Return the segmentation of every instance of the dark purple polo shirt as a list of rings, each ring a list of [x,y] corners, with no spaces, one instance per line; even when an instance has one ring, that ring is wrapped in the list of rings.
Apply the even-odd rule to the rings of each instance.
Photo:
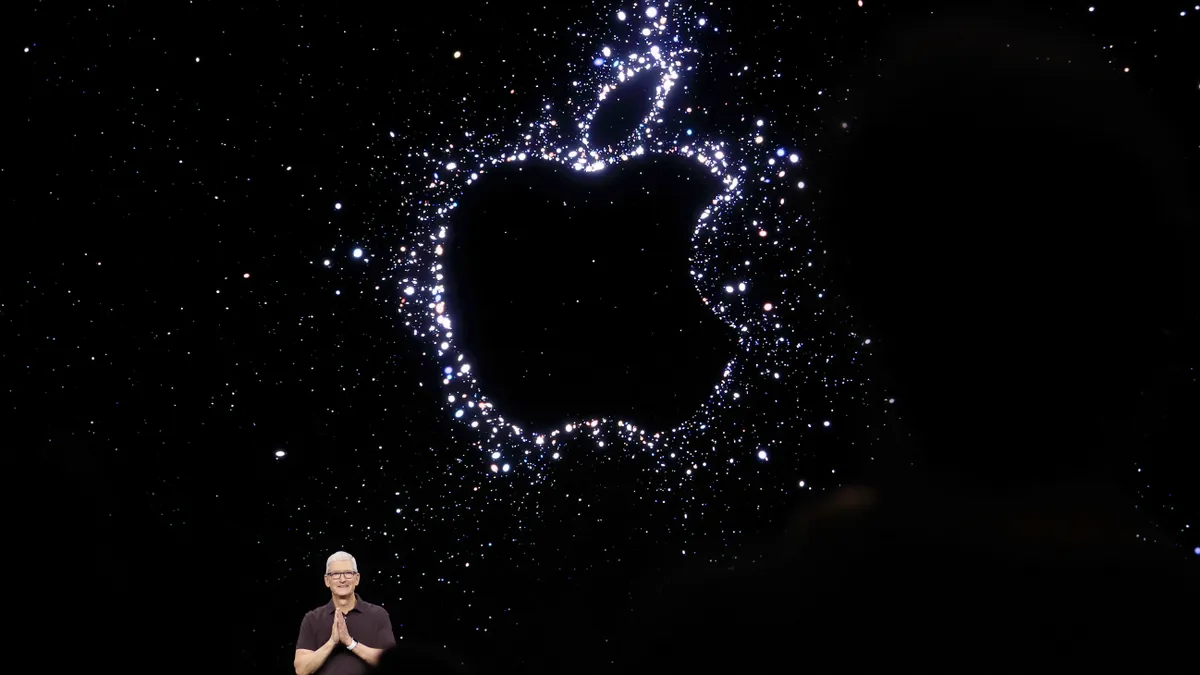
[[[355,606],[346,614],[346,626],[352,638],[369,647],[386,650],[396,646],[388,613],[382,607],[366,602],[357,593]],[[332,632],[335,608],[331,599],[329,603],[307,613],[302,622],[296,648],[316,651],[328,641]],[[368,673],[369,667],[363,659],[339,643],[315,675],[360,675]]]

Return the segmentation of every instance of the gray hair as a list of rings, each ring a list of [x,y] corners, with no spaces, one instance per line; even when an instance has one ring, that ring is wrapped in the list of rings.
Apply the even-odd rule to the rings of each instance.
[[[327,559],[326,566],[326,574],[328,574],[330,570],[330,566],[333,562],[344,561],[350,561],[353,570],[356,574],[358,571],[357,564],[355,558],[345,551],[339,551],[334,553]]]

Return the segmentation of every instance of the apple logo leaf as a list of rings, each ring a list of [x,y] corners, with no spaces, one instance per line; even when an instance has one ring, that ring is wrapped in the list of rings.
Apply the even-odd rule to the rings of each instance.
[[[587,140],[592,147],[605,148],[619,146],[622,142],[641,131],[643,119],[647,117],[647,102],[656,101],[657,90],[663,86],[661,79],[652,72],[646,72],[631,78],[607,94],[596,112],[592,114],[588,128]]]

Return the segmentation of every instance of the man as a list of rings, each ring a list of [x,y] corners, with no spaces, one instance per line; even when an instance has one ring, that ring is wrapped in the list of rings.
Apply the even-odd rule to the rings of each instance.
[[[382,607],[363,601],[355,591],[360,579],[355,558],[348,553],[340,551],[329,556],[326,564],[324,582],[331,592],[330,602],[307,613],[302,622],[297,643],[294,665],[297,675],[354,675],[367,673],[370,667],[377,665],[383,653],[395,646],[389,615]]]

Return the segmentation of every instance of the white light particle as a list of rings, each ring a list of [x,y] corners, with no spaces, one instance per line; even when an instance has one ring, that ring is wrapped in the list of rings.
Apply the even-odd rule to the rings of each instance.
[[[1089,13],[1090,12],[1094,12],[1096,7],[1092,6],[1088,8]]]
[[[732,293],[735,291],[734,290],[733,286],[726,286],[724,290],[728,293]]]
[[[759,459],[764,460],[768,459],[767,458],[767,454],[765,450],[760,450],[757,455]]]
[[[789,157],[789,161],[792,163],[797,163],[800,159],[798,155],[793,153]]]
[[[1130,72],[1130,68],[1125,66],[1124,71],[1126,73]]]
[[[29,48],[27,47],[24,48],[24,53],[28,53],[29,52]]]
[[[658,15],[658,10],[654,7],[648,7],[645,11],[646,16],[649,18],[654,18]]]
[[[755,144],[761,144],[763,141],[763,137],[761,136],[756,136],[754,140]]]
[[[415,288],[411,286],[409,286],[404,289],[404,293],[409,296],[413,295],[415,292]]]
[[[707,22],[706,18],[701,17],[698,22],[700,26],[704,26]]]
[[[455,51],[453,55],[454,58],[456,59],[460,58],[462,54],[461,51]]]
[[[804,189],[805,187],[805,183],[804,181],[800,181],[798,184],[798,188],[800,189]]]
[[[196,63],[199,63],[200,61],[200,57],[196,57],[195,60]]]
[[[800,480],[799,483],[799,487],[803,488],[805,485],[806,484],[804,480]]]
[[[823,424],[824,427],[829,427],[831,424],[831,422],[829,421],[824,421]]]
[[[324,266],[329,267],[331,266],[331,261],[328,259],[327,259],[323,261]]]
[[[651,35],[651,29],[647,28],[643,28],[642,30],[642,34],[643,36],[647,36]]]
[[[504,472],[508,472],[510,469],[510,465],[508,464],[504,464],[502,468],[503,473]]]
[[[746,289],[746,285],[743,281],[743,283],[739,283],[738,288],[738,290],[744,292]]]
[[[556,460],[559,459],[560,455],[557,452],[552,455],[552,458]]]
[[[773,304],[768,302],[763,305],[763,310],[767,312],[769,312],[773,310]]]
[[[626,13],[623,11],[618,11],[617,15],[617,19],[620,21],[625,21],[626,19]]]
[[[361,258],[363,254],[363,252],[361,248],[355,248],[352,253],[353,257],[356,258]]]
[[[246,279],[250,278],[250,273],[244,273],[243,276],[244,279]]]
[[[497,473],[499,471],[499,467],[495,464],[490,465],[490,469],[493,473]]]
[[[502,453],[498,452],[494,452],[492,455],[492,459],[500,459]]]
[[[280,449],[282,450],[277,450],[275,453],[275,457],[280,458],[284,457],[286,454],[285,450]]]
[[[342,209],[342,205],[340,202],[336,202],[334,206],[335,210],[340,210]]]
[[[452,171],[456,169],[457,165],[454,161],[449,163],[445,165],[446,170]]]
[[[285,169],[285,171],[291,171],[292,169],[292,167],[291,166],[287,166]]]
[[[602,50],[602,55],[607,58],[611,56],[611,49],[608,47],[604,47]]]

